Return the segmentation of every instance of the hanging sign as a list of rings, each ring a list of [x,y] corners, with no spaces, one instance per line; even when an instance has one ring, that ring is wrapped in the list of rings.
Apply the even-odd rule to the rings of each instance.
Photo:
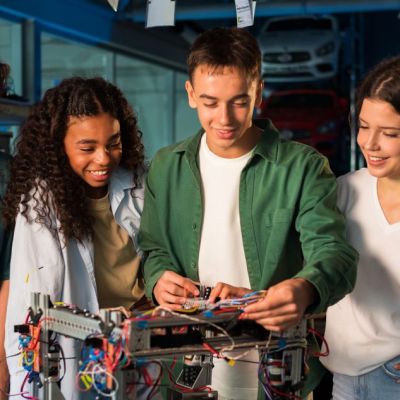
[[[241,28],[254,25],[254,17],[255,13],[256,1],[248,0],[235,0],[236,13],[237,17],[237,28]]]
[[[167,26],[171,26],[175,24],[175,0],[147,0],[147,6],[146,27]]]

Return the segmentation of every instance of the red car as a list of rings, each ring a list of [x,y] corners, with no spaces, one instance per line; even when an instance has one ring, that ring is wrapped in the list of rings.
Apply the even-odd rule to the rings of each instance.
[[[325,155],[329,157],[337,157],[342,149],[342,144],[344,141],[347,124],[348,106],[348,101],[340,97],[332,90],[306,89],[297,89],[295,90],[289,90],[273,92],[268,98],[264,100],[261,106],[259,117],[271,119],[275,126],[280,130],[282,138],[301,142],[312,146]]]

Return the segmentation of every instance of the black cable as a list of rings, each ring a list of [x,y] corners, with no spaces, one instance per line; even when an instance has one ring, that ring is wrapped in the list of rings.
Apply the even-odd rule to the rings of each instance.
[[[155,364],[159,366],[159,372],[156,380],[151,391],[150,392],[147,397],[146,400],[151,400],[153,396],[154,396],[156,392],[162,377],[163,373],[163,368],[162,363],[156,360],[152,360],[154,361],[150,361],[147,365],[151,364]]]

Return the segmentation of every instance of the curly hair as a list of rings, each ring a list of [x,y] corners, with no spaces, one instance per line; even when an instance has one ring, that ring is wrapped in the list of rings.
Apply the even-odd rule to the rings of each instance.
[[[65,240],[74,239],[81,241],[92,234],[92,225],[88,210],[84,182],[72,169],[64,149],[64,141],[70,117],[95,116],[106,112],[119,121],[122,146],[121,166],[133,172],[135,186],[141,185],[140,177],[144,168],[144,149],[141,139],[142,134],[138,128],[136,116],[122,93],[117,87],[100,77],[92,78],[73,77],[64,80],[56,87],[48,90],[41,101],[34,106],[21,129],[21,133],[17,146],[17,152],[11,166],[10,182],[4,200],[4,219],[9,224],[13,224],[19,212],[28,220],[30,205],[35,212],[35,221],[45,226],[55,234],[59,231],[64,236]],[[56,228],[52,219],[53,212],[57,218],[60,226]]]

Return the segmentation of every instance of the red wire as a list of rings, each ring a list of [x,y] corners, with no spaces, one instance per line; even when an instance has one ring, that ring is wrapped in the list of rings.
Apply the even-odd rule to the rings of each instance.
[[[30,314],[30,312],[28,312],[25,319],[25,324],[27,324],[29,320]]]
[[[172,370],[173,370],[176,364],[177,360],[176,355],[173,359],[173,360],[169,368]]]
[[[318,352],[311,354],[311,356],[320,357],[324,357],[328,356],[330,351],[329,348],[328,344],[324,337],[316,330],[312,328],[309,328],[308,331],[318,337],[322,342],[325,346],[326,350],[325,352]]]
[[[154,385],[152,389],[148,395],[146,400],[148,400],[152,399],[157,392],[157,387],[159,386],[163,373],[163,367],[161,363],[161,362],[154,360],[155,361],[151,361],[149,364],[153,363],[158,365],[160,369],[159,373],[155,381]]]
[[[296,395],[288,393],[283,392],[277,389],[271,385],[270,386],[271,390],[276,394],[280,396],[286,397],[286,398],[294,400],[302,400],[302,398]]]
[[[21,397],[22,397],[29,400],[39,400],[36,397],[32,396],[27,396],[24,394],[30,393],[25,391],[24,392],[24,387],[28,379],[29,375],[29,373],[27,373],[23,381],[20,389],[20,393]]]
[[[212,313],[217,315],[218,314],[226,313],[231,312],[233,312],[238,310],[238,307],[228,307],[230,308],[226,307],[228,308],[223,308],[218,310],[212,311]]]
[[[220,357],[220,353],[210,345],[207,343],[203,343],[203,347],[208,350],[213,354],[219,357]]]
[[[302,400],[302,398],[296,395],[289,393],[284,392],[272,386],[267,372],[264,370],[264,375],[267,381],[266,383],[267,383],[269,388],[273,393],[288,399],[295,400]]]

